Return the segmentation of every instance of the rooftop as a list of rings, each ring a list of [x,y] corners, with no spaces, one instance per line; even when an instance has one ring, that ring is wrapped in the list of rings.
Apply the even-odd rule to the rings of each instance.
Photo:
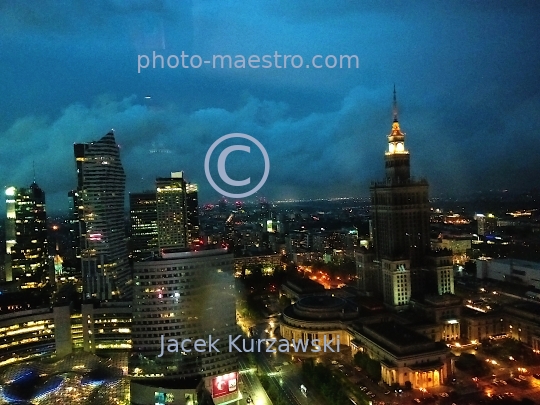
[[[433,341],[429,338],[392,321],[384,322],[367,325],[364,327],[371,330],[397,346],[412,346],[433,343]]]
[[[507,264],[513,266],[525,267],[528,268],[536,270],[540,270],[540,262],[536,262],[518,259],[507,258],[503,258],[501,259],[492,259],[491,262],[496,263],[500,263]]]
[[[176,259],[187,258],[191,258],[212,256],[224,254],[228,253],[228,248],[226,247],[210,245],[202,245],[197,247],[185,248],[177,248],[161,249],[161,250],[158,256],[151,256],[141,260],[142,261],[155,261]]]
[[[288,287],[296,292],[303,294],[307,293],[324,291],[325,290],[324,286],[313,280],[305,278],[291,278],[286,281],[286,284]]]

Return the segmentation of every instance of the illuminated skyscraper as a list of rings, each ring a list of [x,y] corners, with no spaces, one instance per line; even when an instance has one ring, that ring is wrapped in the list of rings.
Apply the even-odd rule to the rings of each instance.
[[[430,222],[430,208],[428,194],[428,184],[426,180],[413,180],[410,175],[410,156],[405,147],[405,134],[401,131],[397,114],[396,96],[394,91],[394,115],[392,129],[388,137],[388,149],[385,154],[386,177],[384,181],[375,183],[370,187],[371,196],[375,254],[378,261],[383,260],[406,259],[411,260],[411,266],[420,263],[430,247]]]
[[[198,190],[197,185],[186,182],[183,172],[172,172],[170,178],[160,178],[156,179],[156,185],[158,244],[159,249],[180,248],[185,248],[199,241],[199,222],[197,200],[198,202]]]
[[[49,267],[47,245],[47,224],[45,204],[45,192],[34,182],[27,188],[8,187],[5,192],[7,208],[6,235],[6,252],[5,275],[6,281],[20,280],[23,287],[37,287],[48,275]]]
[[[388,149],[385,153],[385,181],[374,183],[370,186],[372,210],[373,241],[374,245],[373,264],[365,263],[369,258],[366,253],[358,253],[357,258],[357,266],[359,270],[359,279],[367,278],[366,270],[379,267],[379,283],[373,283],[379,290],[388,306],[398,308],[409,304],[411,296],[422,295],[432,291],[440,293],[453,292],[453,288],[432,288],[430,281],[435,279],[440,281],[441,277],[430,277],[443,272],[439,267],[444,267],[445,281],[448,269],[446,260],[430,260],[433,254],[430,250],[430,210],[427,180],[414,180],[410,174],[410,155],[405,146],[405,134],[401,131],[397,113],[396,93],[394,88],[393,119],[392,128],[388,138]]]
[[[157,242],[158,238],[157,225],[156,192],[146,192],[144,193],[131,193],[129,197],[130,201],[130,226],[131,230],[130,237],[130,255],[135,260],[139,260],[151,256],[157,252],[158,248]]]
[[[78,186],[76,191],[79,204],[78,209],[82,277],[84,299],[95,298],[102,300],[130,298],[130,271],[128,260],[124,220],[124,203],[125,175],[120,159],[119,147],[115,140],[112,130],[98,141],[73,145],[77,168]]]

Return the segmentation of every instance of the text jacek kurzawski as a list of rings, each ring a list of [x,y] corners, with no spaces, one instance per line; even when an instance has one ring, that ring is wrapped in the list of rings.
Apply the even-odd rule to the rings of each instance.
[[[327,339],[326,335],[321,339],[292,340],[271,338],[269,339],[247,339],[240,335],[233,336],[231,334],[228,338],[228,352],[265,352],[270,353],[281,352],[285,353],[292,352],[311,352],[315,353],[322,352],[340,352],[340,342],[339,335],[331,339]],[[161,334],[161,353],[156,357],[161,357],[166,353],[175,353],[182,352],[186,353],[195,352],[204,353],[221,352],[216,345],[222,339],[213,338],[210,334],[207,339],[169,339],[165,340],[165,336]]]

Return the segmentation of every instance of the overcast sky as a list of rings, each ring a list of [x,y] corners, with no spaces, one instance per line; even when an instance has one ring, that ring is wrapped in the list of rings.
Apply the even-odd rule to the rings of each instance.
[[[28,186],[32,181],[32,161],[36,169],[36,181],[45,190],[51,210],[67,209],[67,191],[76,186],[73,143],[96,140],[114,128],[126,174],[128,192],[152,188],[155,176],[165,176],[172,171],[185,170],[187,178],[199,185],[201,203],[218,200],[219,194],[210,187],[204,172],[204,157],[210,145],[222,135],[237,132],[252,135],[264,145],[271,159],[269,179],[254,197],[280,198],[312,198],[367,195],[370,182],[383,178],[386,137],[391,128],[393,84],[397,89],[400,122],[411,157],[413,176],[428,178],[432,195],[458,195],[477,189],[529,189],[538,186],[538,149],[540,121],[540,4],[536,1],[461,1],[443,2],[283,0],[249,2],[197,0],[167,1],[42,1],[0,2],[0,185]],[[358,55],[359,68],[251,68],[213,69],[210,63],[194,68],[151,68],[152,52],[162,55],[199,55],[210,62],[214,54],[250,55],[300,55],[307,66],[314,55]],[[250,177],[254,185],[263,175],[262,155],[252,146],[252,153],[233,152],[225,162],[229,177],[239,180]],[[138,55],[150,55],[150,66],[138,72]]]

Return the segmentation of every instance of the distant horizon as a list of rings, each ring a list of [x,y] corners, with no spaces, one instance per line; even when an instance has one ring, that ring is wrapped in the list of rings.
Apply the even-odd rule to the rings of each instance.
[[[431,196],[466,195],[477,190],[505,189],[526,190],[537,183],[536,132],[540,125],[540,57],[539,2],[527,1],[508,4],[457,2],[438,4],[387,2],[381,3],[309,1],[270,7],[266,3],[216,2],[140,2],[123,5],[117,2],[72,4],[48,3],[31,6],[21,2],[5,4],[0,15],[3,95],[0,101],[0,186],[28,186],[35,170],[37,183],[45,190],[50,210],[61,211],[66,207],[66,194],[78,184],[72,144],[96,141],[113,128],[127,178],[126,189],[132,191],[152,188],[156,177],[181,169],[199,188],[201,202],[220,198],[205,176],[205,155],[216,140],[236,132],[254,137],[268,151],[270,168],[267,180],[258,193],[276,200],[368,196],[370,183],[384,179],[384,155],[394,116],[393,97],[396,89],[397,113],[411,159],[411,176],[428,179]],[[229,178],[237,182],[250,178],[254,185],[263,177],[264,166],[261,153],[254,148],[248,153],[235,149],[226,162]]]
[[[360,197],[356,196],[342,197],[318,198],[308,198],[293,200],[273,200],[263,196],[259,199],[242,199],[238,200],[225,198],[229,204],[233,205],[239,201],[247,205],[255,205],[260,203],[260,199],[264,199],[271,204],[285,204],[327,202],[335,202],[353,200],[358,200],[363,203],[370,204],[370,195]],[[441,199],[441,203],[459,203],[472,202],[468,200],[481,195],[504,194],[515,197],[522,196],[533,193],[540,194],[540,190],[530,189],[532,190],[513,190],[502,189],[500,190],[478,190],[459,196],[442,195],[436,196],[430,196],[430,203],[434,203],[433,199]],[[53,217],[64,216],[68,214],[68,207],[64,210],[60,209],[47,210],[47,217]],[[213,200],[208,200],[203,202],[199,199],[198,205],[200,209],[209,204],[217,206],[221,198]],[[129,213],[129,200],[128,198],[130,193],[126,192],[126,205],[125,207],[126,213]],[[2,219],[5,215],[5,202],[4,202],[2,214]],[[145,191],[136,191],[135,193],[141,193]]]

